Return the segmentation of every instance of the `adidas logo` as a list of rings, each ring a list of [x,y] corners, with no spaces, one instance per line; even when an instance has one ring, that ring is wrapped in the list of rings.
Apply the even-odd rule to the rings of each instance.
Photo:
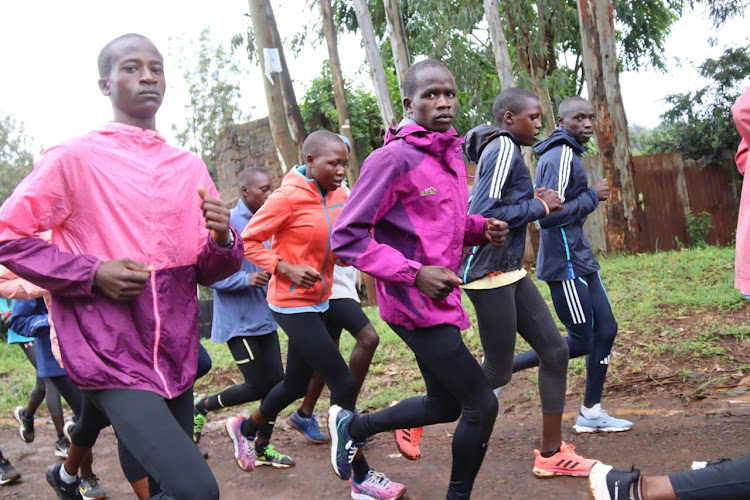
[[[608,365],[611,357],[611,355],[609,355],[603,359],[599,362],[599,364],[606,365]]]
[[[563,459],[556,463],[555,466],[560,468],[573,469],[581,462],[576,461]]]
[[[437,189],[432,186],[429,187],[421,191],[420,196],[425,196],[430,195],[437,194]]]

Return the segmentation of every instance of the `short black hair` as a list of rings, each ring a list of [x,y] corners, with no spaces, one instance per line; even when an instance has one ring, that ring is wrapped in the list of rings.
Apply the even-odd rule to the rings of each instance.
[[[127,33],[112,40],[103,47],[98,56],[98,68],[100,79],[108,76],[111,70],[111,52],[114,45],[120,41],[131,38],[140,38],[148,41],[152,43],[151,40],[144,36],[136,33]]]
[[[559,105],[558,110],[557,117],[560,118],[564,115],[570,111],[574,104],[579,103],[583,103],[587,104],[593,108],[593,105],[587,100],[579,96],[572,96],[563,100]]]
[[[267,170],[261,167],[251,166],[241,171],[238,177],[238,182],[239,186],[247,185],[256,175],[266,175],[272,177],[271,173]]]
[[[442,68],[452,75],[449,69],[440,61],[433,59],[425,59],[410,66],[404,77],[403,84],[404,98],[412,98],[418,89],[418,75],[422,70],[432,68]]]
[[[345,143],[338,134],[325,130],[317,130],[308,135],[302,146],[302,163],[304,164],[308,155],[310,155],[315,158],[321,154],[331,142],[340,142],[345,145]]]
[[[510,112],[516,114],[523,110],[529,100],[539,101],[538,97],[533,93],[527,90],[518,88],[508,88],[500,93],[496,98],[493,104],[492,109],[493,115],[497,124],[501,126],[503,122],[503,118],[506,112]]]

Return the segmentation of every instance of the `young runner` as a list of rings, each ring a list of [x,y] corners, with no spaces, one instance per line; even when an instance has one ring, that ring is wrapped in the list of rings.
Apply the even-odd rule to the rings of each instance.
[[[71,447],[90,448],[98,430],[110,421],[120,440],[150,475],[153,498],[218,499],[218,484],[191,437],[193,422],[192,386],[196,373],[198,349],[196,284],[208,285],[237,271],[242,262],[242,246],[229,226],[229,208],[219,198],[204,164],[193,154],[168,146],[156,130],[155,117],[166,89],[163,58],[151,41],[139,34],[126,34],[107,44],[99,54],[100,91],[111,100],[115,120],[101,129],[49,149],[0,209],[0,262],[20,276],[50,291],[51,310],[67,375],[85,392],[82,414],[73,432]],[[76,473],[57,464],[49,468],[46,477],[61,499],[78,498]],[[52,229],[52,244],[37,238],[38,233]]]
[[[368,437],[380,432],[459,420],[452,443],[453,459],[447,499],[468,498],[483,460],[498,408],[497,401],[480,367],[463,342],[460,330],[469,326],[468,316],[461,306],[460,280],[456,274],[464,245],[476,245],[491,239],[494,244],[501,245],[507,234],[506,223],[477,215],[467,216],[468,196],[465,165],[461,148],[463,139],[452,127],[457,105],[455,80],[443,63],[429,59],[411,66],[404,78],[404,106],[407,116],[398,127],[387,132],[384,147],[373,152],[364,163],[360,176],[335,226],[333,241],[334,252],[342,261],[376,277],[378,303],[381,316],[413,351],[426,385],[427,395],[406,399],[389,408],[362,417],[353,414],[350,407],[334,404],[329,411],[328,423],[332,441],[331,462],[338,477],[347,478],[356,463],[350,464],[357,448]]]
[[[211,336],[213,342],[226,343],[245,382],[229,388],[218,394],[198,399],[195,408],[194,442],[199,443],[206,416],[210,411],[263,399],[274,385],[283,378],[283,367],[276,324],[266,301],[266,288],[270,275],[244,258],[240,271],[210,286],[214,289],[214,312]],[[231,210],[230,222],[233,227],[243,229],[262,206],[273,191],[273,180],[268,171],[258,167],[250,167],[241,172],[238,179],[240,194],[236,207]],[[254,461],[243,455],[236,456],[238,465],[244,470],[251,470],[257,465],[269,465],[279,469],[293,466],[294,462],[290,457],[279,452],[270,443],[275,417],[260,428],[255,443]]]

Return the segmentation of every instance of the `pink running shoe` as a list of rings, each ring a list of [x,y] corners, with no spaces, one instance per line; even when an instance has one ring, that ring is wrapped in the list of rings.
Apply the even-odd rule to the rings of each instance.
[[[393,500],[401,498],[406,492],[406,487],[402,484],[390,481],[383,473],[377,472],[371,469],[366,476],[362,483],[357,483],[352,475],[350,479],[351,489],[352,487],[351,496],[353,500]]]
[[[560,447],[560,451],[551,457],[546,458],[542,456],[539,450],[534,449],[535,458],[535,462],[533,470],[534,475],[539,478],[547,478],[557,476],[567,476],[588,477],[591,469],[599,461],[582,457],[574,452],[575,446],[566,444],[563,440]]]
[[[394,431],[394,435],[397,447],[400,453],[406,458],[412,460],[418,460],[421,456],[420,443],[423,430],[422,426],[414,428],[398,429]],[[393,401],[389,404],[392,407],[399,403],[397,401]]]
[[[254,443],[255,437],[247,437],[242,434],[241,429],[242,423],[247,419],[241,417],[228,418],[225,425],[226,430],[234,445],[234,457],[238,465],[242,470],[249,471],[253,471],[255,467],[255,445]]]

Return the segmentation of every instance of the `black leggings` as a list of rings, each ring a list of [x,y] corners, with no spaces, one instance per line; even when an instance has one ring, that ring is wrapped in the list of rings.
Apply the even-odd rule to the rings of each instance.
[[[541,358],[538,381],[538,386],[543,415],[560,415],[564,411],[568,362],[568,346],[560,334],[550,311],[536,286],[529,277],[525,277],[517,282],[497,288],[485,290],[465,290],[476,310],[479,333],[485,356],[483,368],[492,387],[502,387],[509,382],[514,371],[514,356],[516,332],[537,352],[537,360]]]
[[[35,385],[29,396],[29,402],[37,408],[46,397],[48,411],[51,417],[63,417],[63,412],[60,393],[48,377],[41,377],[37,376]],[[33,342],[18,344],[21,348],[28,359],[35,369],[37,368],[36,355],[36,349]]]
[[[709,498],[715,500],[738,500],[750,498],[750,454],[740,459],[732,461],[727,461],[714,465],[709,465],[703,469],[689,471],[672,474],[668,477],[676,495],[679,500],[697,500]]]
[[[273,312],[274,318],[288,336],[288,346],[286,371],[282,380],[274,386],[263,401],[260,407],[261,414],[268,418],[276,415],[294,401],[306,395],[313,372],[317,372],[329,388],[331,393],[331,403],[353,411],[356,386],[355,380],[326,327],[325,313],[312,313],[282,314]]]
[[[80,446],[92,446],[93,443],[81,443],[76,439],[79,428],[102,428],[110,422],[119,440],[148,473],[151,499],[173,499],[198,500],[219,498],[219,488],[211,471],[198,448],[192,441],[193,421],[192,387],[170,401],[152,392],[138,390],[114,389],[94,391],[84,391],[84,403],[80,423],[74,427],[73,441]]]
[[[73,411],[76,423],[71,438],[76,445],[88,447],[93,447],[101,430],[109,424],[108,420],[98,420],[92,425],[79,425],[84,406],[84,394],[66,375],[49,378]],[[131,483],[146,477],[147,473],[122,443],[118,439],[118,453],[122,470],[127,480]],[[89,412],[96,409],[92,408]]]
[[[244,383],[226,389],[220,393],[206,398],[205,408],[210,411],[215,409],[229,407],[263,399],[275,385],[283,379],[284,373],[277,331],[268,334],[256,336],[240,336],[229,339],[227,345],[238,367],[244,378]],[[271,421],[258,429],[258,437],[270,439],[276,414],[270,415],[264,415]]]
[[[447,499],[469,499],[474,481],[482,463],[498,410],[498,403],[480,366],[464,344],[459,328],[452,325],[440,325],[411,331],[402,326],[391,324],[391,328],[402,338],[414,353],[425,382],[427,395],[407,399],[394,406],[358,418],[357,423],[352,425],[352,437],[359,441],[380,432],[453,421],[460,417],[452,442],[453,461]],[[355,435],[355,429],[360,430],[359,435]]]

